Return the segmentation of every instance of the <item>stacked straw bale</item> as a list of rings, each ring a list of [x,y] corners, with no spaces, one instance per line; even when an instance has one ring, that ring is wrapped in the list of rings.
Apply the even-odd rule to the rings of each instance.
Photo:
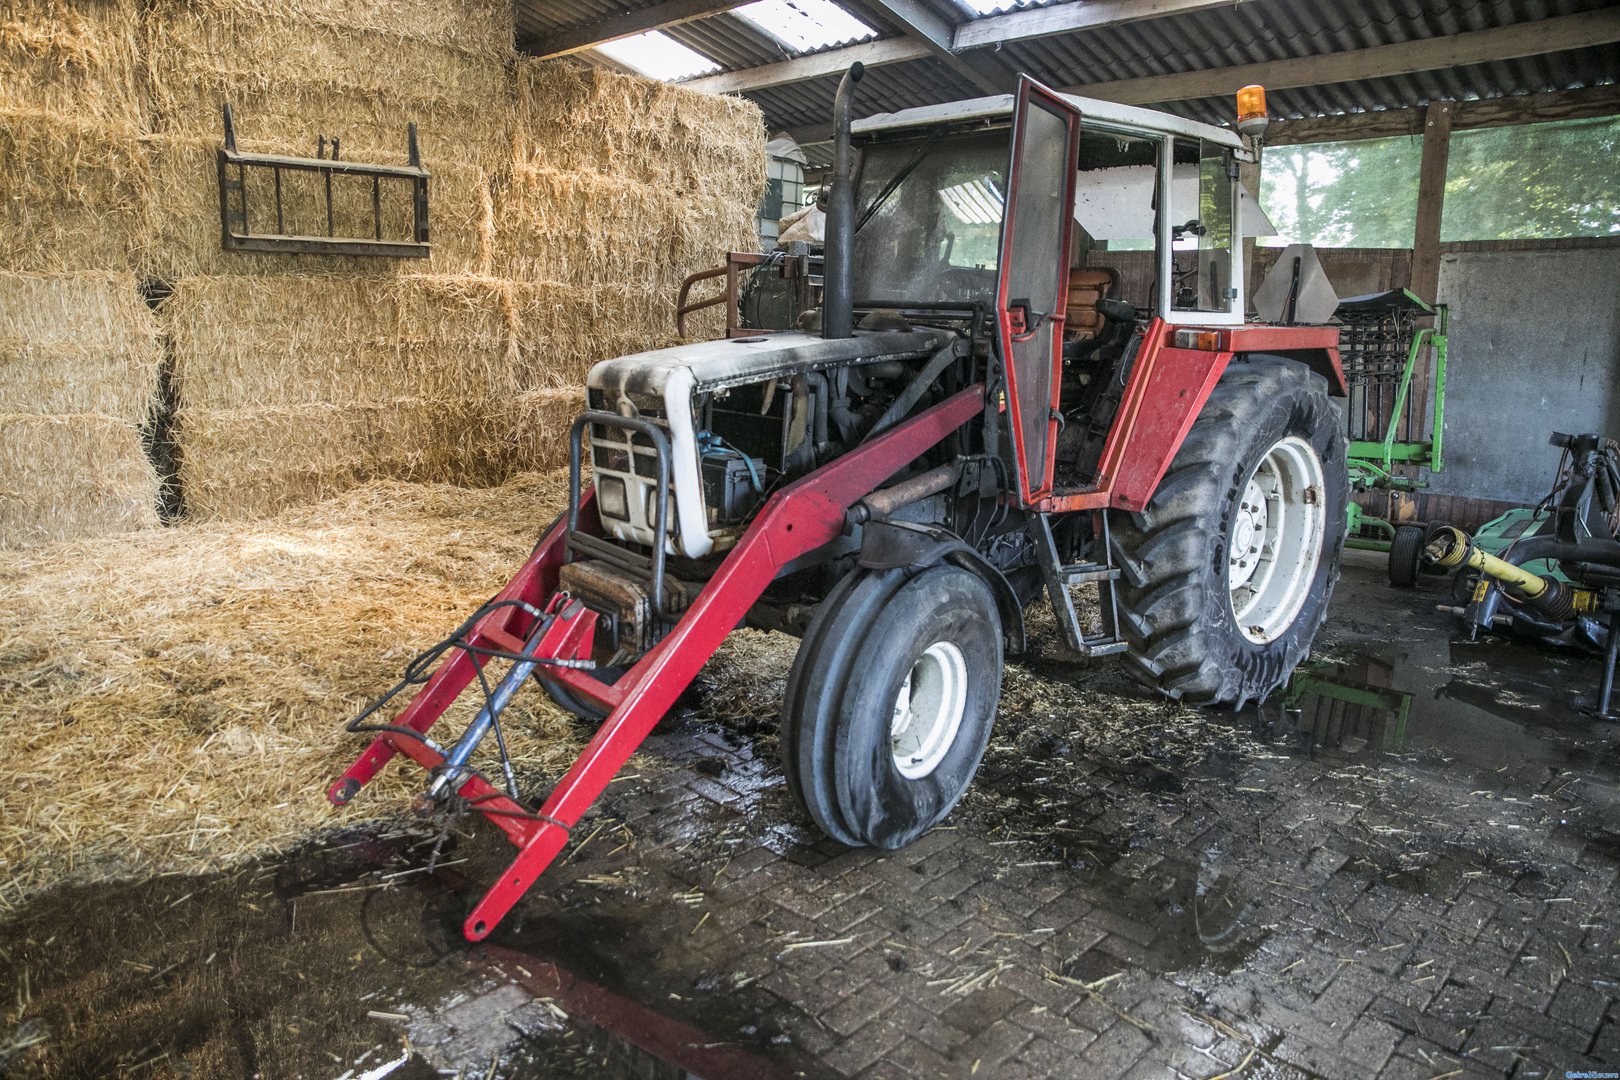
[[[563,460],[586,369],[598,359],[674,343],[674,296],[682,278],[753,242],[753,208],[763,176],[763,131],[754,105],[559,63],[515,63],[510,0],[245,0],[0,0],[0,268],[19,303],[58,313],[60,324],[9,327],[0,361],[0,453],[9,464],[1,544],[148,523],[157,483],[135,429],[149,420],[162,368],[173,374],[160,408],[187,514],[202,519],[252,518],[381,477],[484,485]],[[415,122],[430,180],[432,258],[424,260],[222,252],[216,163],[225,101],[232,104],[242,150],[314,155],[318,136],[339,138],[346,159],[404,162],[407,123]],[[324,234],[324,191],[312,175],[282,174],[286,231]],[[373,227],[369,183],[335,184],[335,233],[367,236]],[[407,190],[384,185],[384,236],[406,237],[412,215]],[[255,228],[270,229],[269,176],[254,175],[247,194]],[[125,344],[75,328],[113,309]],[[161,337],[140,302],[139,281],[159,285]],[[31,493],[55,470],[62,489],[36,498]],[[58,274],[61,303],[34,305]]]
[[[494,177],[510,159],[511,5],[481,0],[448,6],[425,0],[297,0],[290,4],[154,0],[145,24],[154,133],[147,139],[153,194],[143,269],[174,284],[162,310],[172,341],[180,486],[189,516],[201,519],[248,519],[332,494],[377,477],[496,484],[513,472],[512,455],[497,443],[471,437],[496,395],[517,393],[505,283],[487,277]],[[415,123],[429,180],[432,257],[422,260],[222,252],[215,161],[226,101],[232,104],[241,150],[316,155],[318,136],[339,139],[343,159],[405,163],[408,124]],[[325,190],[313,173],[281,177],[286,232],[325,234]],[[334,233],[371,235],[370,182],[334,179]],[[408,187],[383,185],[383,236],[407,238],[412,216]],[[254,229],[273,230],[269,174],[250,174],[247,196]]]
[[[610,175],[669,189],[678,194],[708,193],[729,198],[752,215],[763,185],[765,170],[762,119],[758,107],[742,98],[707,94],[648,79],[550,61],[522,61],[517,65],[515,147],[518,162],[566,171]]]
[[[137,115],[140,102],[139,75],[139,3],[133,0],[6,0],[0,4],[0,108],[9,112],[32,111],[126,125]]]
[[[313,149],[318,133],[341,138],[344,157],[356,160],[403,160],[406,147],[406,122],[416,122],[427,159],[488,163],[506,144],[511,50],[511,6],[474,0],[455,4],[236,3],[231,0],[153,0],[146,24],[151,104],[157,134],[197,137],[220,134],[222,103],[231,102],[241,136]]]
[[[152,133],[146,141],[151,175],[150,232],[141,257],[147,273],[170,280],[193,274],[339,273],[376,277],[422,272],[437,274],[482,273],[487,267],[492,185],[510,155],[511,5],[480,1],[446,6],[425,1],[339,0],[254,5],[216,0],[154,0],[144,25]],[[225,103],[232,104],[240,150],[316,156],[320,138],[338,139],[344,159],[401,164],[407,160],[407,126],[415,122],[430,181],[432,256],[425,265],[381,259],[227,253],[219,248],[217,158]],[[282,175],[286,232],[324,235],[324,192],[313,173]],[[334,233],[371,236],[370,181],[339,177],[334,180]],[[384,184],[384,238],[408,238],[412,209],[405,184]],[[273,230],[269,174],[251,174],[247,197],[254,229]]]
[[[567,65],[523,64],[501,107],[466,111],[492,91],[467,72],[446,79],[419,116],[449,115],[468,142],[430,159],[435,256],[427,268],[378,260],[307,260],[307,271],[271,274],[277,256],[222,255],[217,246],[210,139],[179,133],[155,137],[154,175],[203,176],[187,205],[155,212],[154,246],[167,254],[147,263],[176,282],[164,309],[175,350],[181,486],[190,516],[213,519],[252,518],[381,477],[482,485],[565,460],[567,427],[579,408],[585,370],[601,358],[674,343],[674,295],[684,275],[716,264],[727,248],[753,247],[753,207],[764,165],[759,111],[747,103],[681,91],[643,79],[581,72]],[[194,21],[189,8],[168,18],[191,58],[154,78],[158,114],[202,123],[218,105],[194,101],[211,63],[223,71],[218,25]],[[348,47],[369,47],[377,30],[354,31],[312,15],[292,39],[318,56],[302,78],[328,82],[286,107],[323,115],[337,79],[344,33],[354,34]],[[423,66],[437,71],[478,41],[424,41]],[[364,64],[341,75],[355,86],[369,79]],[[259,16],[249,11],[238,19],[251,38]],[[382,96],[383,84],[374,78],[366,92]],[[241,132],[256,135],[241,110]]]
[[[174,347],[178,437],[184,451],[179,477],[192,516],[241,519],[320,498],[375,478],[398,478],[479,486],[500,483],[515,471],[555,465],[565,452],[556,419],[557,408],[578,409],[575,393],[529,394],[535,378],[525,374],[511,331],[510,282],[467,275],[384,278],[310,275],[255,278],[197,277],[182,279],[165,307]],[[548,438],[526,438],[514,424],[543,420]]]
[[[125,268],[140,236],[143,168],[139,141],[138,8],[136,0],[66,3],[55,0],[5,0],[0,6],[0,235],[0,269],[39,272]]]
[[[741,99],[704,94],[645,79],[555,62],[521,61],[517,66],[512,172],[497,194],[492,241],[494,272],[529,284],[517,308],[520,350],[550,354],[549,378],[554,385],[576,385],[591,363],[610,356],[671,343],[677,290],[686,275],[721,264],[725,251],[756,248],[754,213],[764,178],[763,128],[758,107]],[[595,308],[592,320],[576,322],[572,334],[558,332],[557,310],[578,311],[581,306]],[[698,323],[698,336],[716,336],[721,330],[718,311]]]
[[[69,272],[128,268],[142,240],[144,228],[145,159],[134,126],[32,109],[0,109],[0,255],[0,270]]]
[[[139,6],[136,0],[5,0],[0,6],[0,463],[0,549],[155,525],[159,482],[143,447],[140,427],[148,422],[161,359],[155,322],[129,269],[142,235],[145,173],[140,140]]]
[[[108,272],[29,274],[0,271],[0,548],[28,546],[48,541],[119,532],[157,524],[158,479],[144,449],[141,432],[153,405],[161,359],[156,321],[142,299],[133,275]]]

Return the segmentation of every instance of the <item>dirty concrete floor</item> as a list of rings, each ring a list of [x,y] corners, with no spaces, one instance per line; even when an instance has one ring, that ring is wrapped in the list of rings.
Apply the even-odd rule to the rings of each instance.
[[[1197,753],[1159,728],[1138,743],[1094,739],[1086,716],[1047,714],[1038,695],[1012,693],[975,788],[946,825],[900,853],[851,851],[819,838],[798,819],[781,781],[770,723],[713,720],[701,693],[653,739],[577,833],[581,840],[484,947],[466,947],[457,929],[470,901],[510,855],[484,828],[453,834],[430,872],[435,834],[410,828],[329,835],[300,852],[221,875],[60,889],[0,926],[0,1073],[7,1076],[278,1077],[790,1077],[1534,1077],[1620,1070],[1620,924],[1613,892],[1620,858],[1619,728],[1578,711],[1598,676],[1595,658],[1460,637],[1441,582],[1411,593],[1384,585],[1380,557],[1352,552],[1311,672],[1320,681],[1386,691],[1388,709],[1341,704],[1312,693],[1284,709],[1183,720]],[[1070,666],[1045,653],[1018,669],[1025,685],[1061,679],[1104,709],[1143,707],[1115,665]]]

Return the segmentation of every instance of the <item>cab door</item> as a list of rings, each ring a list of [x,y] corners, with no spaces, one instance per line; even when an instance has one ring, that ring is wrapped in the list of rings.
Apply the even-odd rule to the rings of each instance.
[[[1025,506],[1051,493],[1058,414],[1059,382],[1078,157],[1080,111],[1051,90],[1025,77],[1020,79],[1015,105],[1007,198],[1000,243],[997,298],[999,350],[1005,374],[1007,406],[1021,499]]]

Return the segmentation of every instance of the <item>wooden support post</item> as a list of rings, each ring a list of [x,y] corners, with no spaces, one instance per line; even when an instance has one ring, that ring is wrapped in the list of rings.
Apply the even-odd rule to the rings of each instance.
[[[1438,278],[1440,238],[1453,106],[1451,101],[1435,101],[1427,106],[1424,125],[1411,283],[1412,291],[1428,302],[1434,303]]]
[[[1436,302],[1440,259],[1441,225],[1454,103],[1449,101],[1433,101],[1426,107],[1410,287],[1422,300]],[[1432,350],[1428,350],[1414,371],[1410,391],[1412,424],[1399,437],[1408,440],[1419,440],[1425,436],[1425,418],[1429,408],[1432,371]]]

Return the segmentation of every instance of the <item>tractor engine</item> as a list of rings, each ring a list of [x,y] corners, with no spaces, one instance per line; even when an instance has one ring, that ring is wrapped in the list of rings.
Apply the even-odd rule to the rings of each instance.
[[[959,338],[948,330],[916,329],[891,319],[892,329],[859,331],[850,338],[826,339],[802,333],[763,335],[682,346],[603,361],[588,376],[589,431],[598,510],[606,536],[650,549],[658,541],[660,440],[636,422],[649,423],[661,432],[667,449],[670,505],[664,507],[666,554],[696,561],[732,548],[769,492],[882,430],[886,415],[919,373],[919,364],[935,369],[953,360]]]

